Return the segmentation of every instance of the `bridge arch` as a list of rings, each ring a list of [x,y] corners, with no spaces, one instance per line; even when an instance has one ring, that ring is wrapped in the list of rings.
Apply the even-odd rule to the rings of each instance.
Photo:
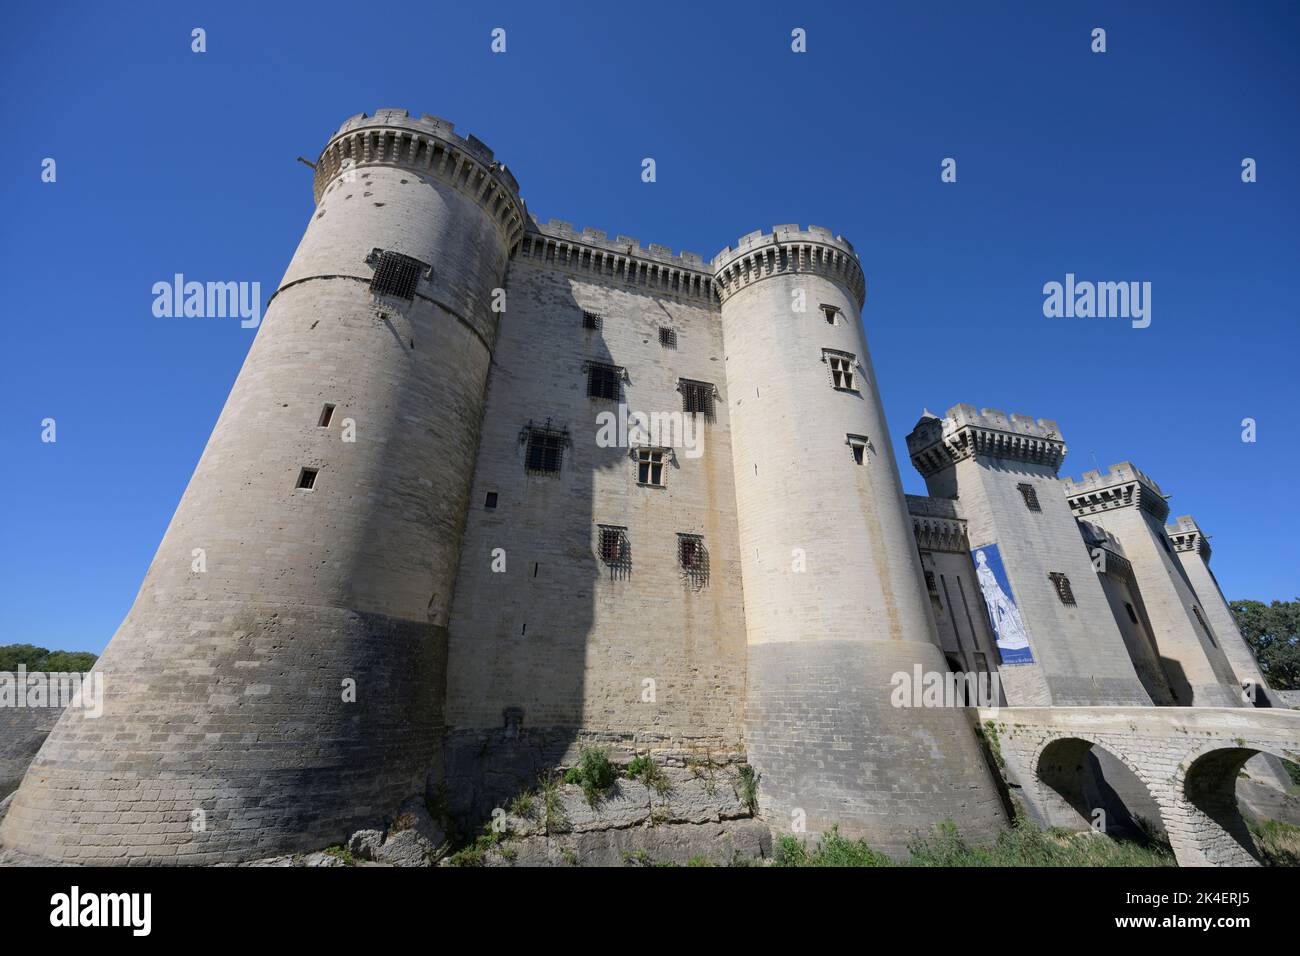
[[[1175,783],[1194,832],[1198,833],[1196,844],[1197,862],[1212,865],[1252,865],[1260,862],[1261,855],[1240,808],[1237,789],[1238,778],[1245,764],[1260,753],[1283,759],[1291,759],[1283,748],[1266,748],[1240,738],[1227,746],[1203,748],[1180,767]]]
[[[1165,838],[1165,825],[1160,803],[1143,766],[1111,743],[1080,735],[1054,735],[1045,740],[1033,756],[1031,764],[1038,791],[1036,807],[1047,825],[1076,830],[1100,827],[1108,836],[1144,842]]]

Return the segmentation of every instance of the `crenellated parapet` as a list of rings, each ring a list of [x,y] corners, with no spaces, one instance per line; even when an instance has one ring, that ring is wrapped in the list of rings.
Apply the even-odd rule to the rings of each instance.
[[[348,119],[328,142],[315,165],[314,194],[317,203],[339,175],[372,165],[396,166],[446,181],[474,200],[497,224],[512,253],[524,235],[528,219],[517,181],[504,164],[494,160],[493,151],[472,135],[465,137],[455,134],[453,123],[427,114],[414,119],[405,109],[381,109],[372,116],[362,113]]]
[[[715,285],[720,301],[724,302],[738,290],[762,279],[774,276],[805,273],[819,274],[843,285],[861,308],[865,300],[865,278],[857,256],[848,240],[823,227],[811,225],[805,229],[790,224],[775,226],[770,234],[757,230],[741,237],[734,248],[726,247],[713,258],[712,266],[716,279]]]
[[[1111,466],[1105,474],[1095,471],[1085,472],[1079,480],[1066,479],[1064,483],[1068,503],[1076,516],[1081,517],[1095,513],[1129,507],[1138,507],[1162,523],[1168,515],[1169,508],[1165,497],[1156,483],[1130,462],[1123,462]]]
[[[588,228],[578,231],[568,222],[552,219],[544,224],[532,218],[516,255],[520,259],[570,271],[594,275],[635,288],[643,288],[658,295],[669,294],[704,300],[711,304],[715,301],[713,274],[699,254],[684,251],[676,254],[668,247],[653,243],[643,247],[638,239],[620,235],[611,240],[604,231]]]
[[[1174,523],[1165,525],[1165,531],[1175,551],[1199,553],[1203,561],[1208,564],[1212,553],[1207,537],[1199,527],[1192,517],[1184,515],[1178,517]]]
[[[907,437],[907,446],[914,465],[924,478],[940,472],[969,457],[980,456],[1046,466],[1056,474],[1068,449],[1055,422],[991,409],[976,410],[972,405],[960,404],[951,407],[943,418],[926,413]]]
[[[967,555],[970,550],[966,522],[960,514],[957,500],[910,495],[905,496],[909,515],[918,547],[923,551],[940,551]]]

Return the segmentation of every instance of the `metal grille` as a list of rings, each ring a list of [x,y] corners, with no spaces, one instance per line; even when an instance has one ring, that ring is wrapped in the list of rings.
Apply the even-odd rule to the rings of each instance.
[[[1068,577],[1064,573],[1056,572],[1049,572],[1049,577],[1056,589],[1060,600],[1065,605],[1072,606],[1076,605],[1076,603]]]
[[[585,363],[588,376],[587,393],[589,397],[618,401],[621,396],[621,383],[623,375],[623,367],[594,362]]]
[[[625,527],[618,526],[598,525],[598,553],[601,561],[609,568],[611,579],[621,579],[629,576],[631,569],[631,551]]]
[[[413,299],[421,276],[429,272],[429,265],[417,259],[398,253],[374,250],[368,260],[375,268],[370,285],[372,293],[383,295],[389,295],[409,300]]]
[[[662,347],[675,350],[677,347],[677,334],[676,330],[665,327],[659,327],[659,340]]]
[[[568,430],[551,427],[549,419],[545,425],[539,426],[530,422],[523,432],[526,443],[525,462],[526,471],[531,474],[558,474],[561,470],[564,446],[568,443]]]
[[[1027,483],[1021,483],[1017,485],[1028,509],[1033,512],[1041,512],[1041,507],[1034,486]]]
[[[710,422],[714,420],[714,386],[708,383],[682,379],[679,383],[679,391],[682,395],[683,403],[683,411],[689,414],[698,414],[703,416],[705,420]]]
[[[583,310],[583,328],[593,330],[601,330],[603,322],[601,316],[596,313]]]
[[[930,571],[925,571],[924,573],[927,590],[934,593],[938,593],[938,588],[934,572]]]
[[[702,537],[694,534],[682,534],[678,533],[678,554],[679,566],[684,582],[697,590],[706,585],[709,579],[709,556]]]

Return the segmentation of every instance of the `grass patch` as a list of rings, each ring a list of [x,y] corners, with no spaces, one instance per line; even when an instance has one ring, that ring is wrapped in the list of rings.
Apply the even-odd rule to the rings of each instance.
[[[1258,822],[1248,822],[1249,827],[1263,862],[1269,866],[1300,867],[1300,827],[1274,820],[1263,820]]]
[[[992,846],[976,846],[964,841],[953,823],[947,822],[937,827],[933,835],[915,840],[908,846],[908,857],[897,862],[862,841],[845,839],[834,829],[824,834],[816,848],[809,849],[808,843],[787,835],[778,840],[776,863],[781,866],[879,867],[890,866],[933,867],[994,867],[1017,866],[1048,867],[1158,867],[1175,865],[1173,854],[1167,847],[1112,839],[1092,832],[1077,833],[1022,824],[1001,834]]]
[[[631,761],[626,769],[626,776],[631,779],[639,780],[660,796],[664,796],[673,790],[671,781],[660,765],[648,756],[638,756]]]
[[[759,776],[751,765],[743,764],[739,767],[736,785],[737,796],[748,809],[751,814],[756,814],[758,806],[758,788]]]
[[[350,850],[341,845],[333,845],[325,848],[320,852],[339,859],[345,866],[354,866],[355,862],[354,858]]]
[[[564,776],[564,783],[580,785],[589,806],[595,808],[613,786],[617,778],[617,772],[604,748],[582,748],[577,766],[569,769]]]

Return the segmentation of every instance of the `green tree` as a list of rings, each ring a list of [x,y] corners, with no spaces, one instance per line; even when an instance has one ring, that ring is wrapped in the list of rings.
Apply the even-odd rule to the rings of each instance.
[[[1300,599],[1286,602],[1275,600],[1269,605],[1254,600],[1232,601],[1229,606],[1239,629],[1253,652],[1268,683],[1277,690],[1300,690]]]
[[[29,671],[43,671],[63,673],[82,672],[89,671],[97,659],[96,655],[87,652],[51,651],[45,648],[29,644],[0,645],[0,672],[14,672],[22,665]]]

